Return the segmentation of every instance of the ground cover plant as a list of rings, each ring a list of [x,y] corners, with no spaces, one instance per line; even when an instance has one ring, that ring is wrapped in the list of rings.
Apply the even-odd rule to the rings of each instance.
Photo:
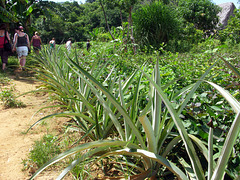
[[[0,74],[0,85],[1,83],[0,90],[0,98],[2,105],[3,103],[4,108],[19,108],[27,106],[21,101],[17,99],[17,95],[14,92],[14,85],[11,84],[11,80],[9,78],[4,75],[6,74]]]
[[[239,59],[235,58],[226,60],[227,54],[221,54],[217,49],[201,53],[175,54],[167,52],[160,56],[157,54],[149,56],[145,54],[135,56],[125,55],[111,46],[105,47],[101,45],[92,48],[91,52],[83,55],[82,51],[78,51],[68,54],[60,49],[50,53],[47,49],[35,59],[40,63],[36,70],[47,91],[59,103],[56,107],[61,107],[62,111],[40,119],[36,124],[52,116],[67,116],[72,120],[67,129],[82,133],[74,142],[72,148],[62,153],[46,163],[34,174],[32,178],[49,166],[66,157],[72,157],[77,154],[76,158],[62,173],[58,179],[62,178],[74,167],[74,176],[79,177],[80,172],[76,168],[82,169],[88,163],[88,171],[99,161],[103,166],[119,172],[111,175],[126,177],[135,177],[142,179],[149,177],[154,177],[165,179],[176,177],[183,179],[195,178],[202,179],[220,179],[224,177],[237,178],[239,174],[239,146],[239,91]],[[90,172],[85,172],[83,177],[90,178]],[[86,143],[79,143],[86,138]],[[110,174],[105,170],[105,175]],[[169,171],[173,173],[168,175]]]

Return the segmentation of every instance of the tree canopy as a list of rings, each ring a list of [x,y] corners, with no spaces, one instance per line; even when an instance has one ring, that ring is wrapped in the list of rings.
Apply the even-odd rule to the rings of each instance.
[[[44,43],[48,43],[54,36],[58,44],[71,37],[75,41],[84,41],[92,36],[93,30],[97,28],[104,29],[109,32],[113,29],[120,26],[124,28],[123,24],[127,22],[127,29],[123,30],[129,37],[134,44],[137,43],[141,45],[146,44],[158,47],[162,42],[166,43],[175,38],[194,37],[190,42],[196,42],[196,31],[203,31],[207,36],[214,31],[218,22],[217,12],[221,9],[209,0],[170,0],[154,1],[132,0],[89,0],[82,4],[75,2],[56,3],[51,1],[33,0],[24,1],[18,0],[10,0],[8,1],[1,1],[1,9],[0,18],[1,22],[6,22],[10,24],[10,28],[13,30],[13,26],[23,25],[31,37],[35,30],[39,32]],[[135,16],[132,22],[132,12]],[[134,37],[137,38],[135,43]]]

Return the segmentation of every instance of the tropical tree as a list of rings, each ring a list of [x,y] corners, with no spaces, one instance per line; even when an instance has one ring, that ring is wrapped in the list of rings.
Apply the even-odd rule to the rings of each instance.
[[[2,22],[9,23],[17,23],[22,25],[25,29],[31,33],[34,31],[34,30],[31,25],[32,25],[32,15],[35,14],[45,14],[46,16],[46,4],[48,4],[49,3],[41,0],[25,0],[27,1],[19,0],[13,0],[5,1],[5,0],[0,2],[2,6],[0,8],[1,10],[0,19]]]
[[[111,36],[114,41],[115,39],[112,33],[111,32],[111,31],[108,24],[107,17],[104,6],[102,0],[99,0],[99,2],[102,8],[104,15],[104,17],[108,31]]]
[[[1,12],[0,10],[1,14],[0,12],[0,18],[1,22],[5,22],[8,23],[13,22],[15,23],[19,21],[18,18],[15,17],[12,13],[8,11],[7,4],[7,2],[3,0],[1,1],[0,2],[0,6],[1,4],[0,8]]]
[[[194,25],[196,29],[202,30],[208,35],[215,29],[217,24],[218,24],[219,20],[218,16],[217,15],[219,11],[220,13],[220,7],[216,5],[212,2],[209,0],[179,0],[179,12],[180,10],[182,16],[187,22],[195,24]]]

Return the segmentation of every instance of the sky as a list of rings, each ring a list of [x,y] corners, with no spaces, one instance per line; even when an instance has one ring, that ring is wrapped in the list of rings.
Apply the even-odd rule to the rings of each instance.
[[[239,8],[238,0],[212,0],[212,2],[216,4],[220,4],[229,2],[233,2],[235,4],[236,8]]]
[[[239,8],[240,5],[238,4],[238,0],[212,0],[212,2],[216,4],[220,4],[228,2],[233,2],[235,4],[236,8]],[[71,2],[75,1],[84,3],[86,1],[84,0],[52,0],[50,1],[59,2],[63,2],[67,1]]]

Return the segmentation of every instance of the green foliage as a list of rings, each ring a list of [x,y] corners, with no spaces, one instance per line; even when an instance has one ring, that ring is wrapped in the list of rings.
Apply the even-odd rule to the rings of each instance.
[[[30,152],[28,159],[23,160],[24,167],[27,169],[35,164],[38,168],[40,167],[46,162],[55,156],[60,153],[60,148],[57,143],[57,137],[50,134],[46,134],[48,135],[44,135],[44,137],[40,140],[35,142],[33,146],[33,148]]]
[[[7,90],[9,89],[4,90],[2,89],[0,93],[0,95],[1,101],[2,101],[5,108],[21,108],[27,106],[24,103],[19,100],[16,100],[16,98],[14,94],[13,93],[13,89]]]
[[[160,1],[156,1],[149,4],[144,5],[138,10],[133,14],[134,29],[135,35],[137,41],[140,45],[142,48],[144,45],[148,46],[152,46],[156,49],[160,48],[162,42],[166,43],[170,40],[177,38],[177,34],[179,27],[179,22],[177,19],[176,14],[174,9],[164,4]]]
[[[195,45],[199,45],[197,44],[204,41],[203,36],[204,38],[204,32],[201,30],[196,29],[192,23],[187,23],[187,22],[185,23],[181,23],[181,28],[179,29],[179,33],[178,38],[175,38],[169,41],[165,48],[167,51],[174,52],[189,52],[194,46]]]
[[[98,34],[97,39],[98,41],[105,42],[109,41],[111,38],[110,34],[108,33],[104,33],[102,34]]]
[[[209,0],[180,0],[179,3],[179,9],[181,16],[187,21],[185,22],[193,23],[196,29],[203,30],[206,35],[210,35],[216,27],[219,21],[217,14],[220,12],[220,8],[212,2]]]
[[[3,74],[1,72],[0,77],[0,82],[1,86],[5,86],[5,85],[9,84],[9,83],[11,80]]]
[[[12,0],[8,1],[2,1],[2,4],[0,17],[1,21],[9,23],[15,27],[11,27],[12,33],[14,33],[13,31],[16,27],[16,23],[21,25],[25,28],[25,32],[27,32],[31,34],[33,34],[34,30],[31,25],[31,16],[34,14],[43,14],[45,9],[42,5],[46,3],[41,0],[40,1],[34,0],[29,0],[25,1],[19,0]],[[2,8],[3,6],[4,8],[4,9]]]
[[[48,43],[54,36],[57,43],[61,43],[66,41],[70,36],[75,41],[86,41],[91,36],[90,32],[94,31],[95,28],[101,28],[106,29],[106,25],[101,7],[100,7],[98,2],[79,4],[76,2],[65,2],[60,4],[58,3],[49,2],[44,6],[50,10],[48,10],[49,16],[42,16],[37,13],[35,14],[32,26],[39,32],[44,43]],[[104,8],[108,17],[108,23],[110,27],[115,26],[121,26],[121,20],[119,12],[119,8],[114,6],[108,7],[108,6]],[[124,12],[122,15],[124,20],[127,18]]]
[[[225,41],[229,42],[229,44],[230,46],[236,44],[238,44],[240,41],[240,11],[239,9],[235,9],[234,14],[234,16],[231,16],[229,22],[228,20],[228,24],[225,28],[225,29],[219,31],[219,38],[222,43],[226,42]]]
[[[83,56],[79,50],[67,56],[59,49],[50,54],[47,50],[36,60],[40,63],[38,67],[41,79],[46,85],[46,91],[53,94],[61,107],[61,112],[40,119],[37,123],[52,116],[70,116],[75,123],[68,127],[71,130],[84,132],[84,135],[76,139],[77,143],[86,137],[93,141],[79,145],[63,153],[46,163],[36,174],[60,159],[79,152],[87,152],[82,156],[78,156],[64,172],[78,165],[82,165],[79,170],[82,174],[82,169],[87,161],[104,159],[108,157],[121,155],[116,166],[121,163],[124,170],[129,169],[127,176],[137,173],[140,168],[142,172],[150,173],[145,169],[156,170],[157,176],[161,177],[168,170],[157,164],[159,163],[165,166],[177,176],[185,177],[177,167],[189,167],[201,179],[207,172],[208,153],[208,146],[205,145],[208,140],[208,122],[212,119],[216,128],[213,133],[213,143],[217,145],[213,147],[214,161],[216,165],[218,155],[222,150],[228,142],[223,140],[228,136],[223,131],[228,131],[233,121],[239,122],[238,117],[234,120],[235,114],[232,110],[237,108],[239,96],[238,85],[235,77],[229,75],[230,70],[225,73],[223,62],[217,61],[219,57],[213,56],[214,40],[208,39],[209,46],[204,47],[209,51],[197,54],[175,54],[165,51],[159,60],[155,54],[148,56],[144,54],[133,55],[123,53],[121,42],[101,43],[94,42],[91,51]],[[234,168],[239,168],[234,159],[226,154],[224,159],[229,160],[226,172],[234,175]],[[239,74],[237,70],[239,60],[228,59],[228,66],[237,78]],[[222,87],[228,88],[229,92],[234,95],[236,99],[231,96],[225,97],[228,93],[215,84],[221,84]],[[230,100],[230,104],[237,103],[231,108],[225,100]],[[136,70],[136,63],[140,68],[145,61],[145,66]],[[209,84],[204,83],[202,79],[207,79]],[[219,95],[217,91],[221,92],[225,98]],[[184,158],[184,162],[175,157]],[[233,156],[238,159],[238,152]],[[189,153],[186,158],[186,148]],[[216,172],[222,170],[216,167]],[[230,132],[237,132],[236,128]],[[234,150],[238,150],[236,144]],[[222,164],[226,162],[219,160]]]

